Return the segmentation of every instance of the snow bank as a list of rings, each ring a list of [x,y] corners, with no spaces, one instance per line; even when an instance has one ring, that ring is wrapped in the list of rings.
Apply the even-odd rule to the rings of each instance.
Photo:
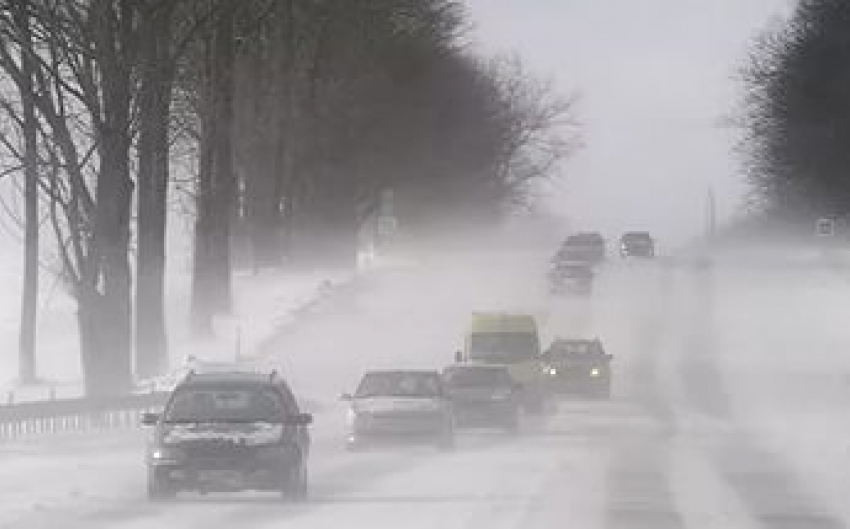
[[[190,325],[190,278],[187,274],[168,277],[167,308],[169,347],[172,365],[183,366],[189,356],[206,361],[228,361],[253,354],[258,346],[280,327],[332,294],[335,288],[355,278],[354,272],[313,272],[295,273],[268,271],[257,274],[238,273],[234,275],[234,309],[232,315],[215,319],[213,336],[202,339],[194,337]],[[20,293],[16,291],[3,296],[5,303],[0,303],[0,344],[7,353],[0,360],[0,402],[33,400],[79,396],[82,392],[74,302],[61,292],[43,292],[39,313],[38,372],[45,382],[39,384],[23,386],[16,383],[17,363],[18,302]],[[0,279],[17,288],[21,280],[14,267],[0,266]]]

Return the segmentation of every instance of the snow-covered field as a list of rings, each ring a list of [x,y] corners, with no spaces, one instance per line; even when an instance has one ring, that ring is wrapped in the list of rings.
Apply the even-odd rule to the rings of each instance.
[[[799,267],[800,255],[776,253],[769,258],[775,263],[787,257],[793,266],[754,267],[754,259],[725,256],[711,272],[641,263],[612,263],[601,273],[596,294],[587,301],[552,300],[545,294],[541,280],[542,254],[489,254],[460,261],[433,261],[425,268],[389,270],[370,276],[299,325],[288,327],[263,348],[279,362],[297,392],[316,414],[311,470],[312,498],[304,504],[285,504],[264,495],[189,497],[175,503],[149,504],[144,497],[143,432],[68,435],[1,447],[0,456],[0,528],[202,528],[295,526],[309,528],[608,528],[615,529],[720,528],[834,529],[850,526],[845,492],[850,486],[850,459],[846,450],[850,328],[844,321],[850,310],[850,274],[818,257]],[[526,421],[518,439],[480,431],[462,436],[457,452],[445,455],[428,448],[401,448],[352,454],[343,451],[343,407],[336,395],[352,388],[362,370],[382,366],[439,367],[451,361],[470,310],[493,308],[525,310],[538,315],[547,335],[599,334],[615,357],[615,397],[611,402],[567,401],[549,418]]]
[[[181,366],[189,356],[211,360],[232,360],[237,354],[252,355],[279,328],[293,321],[303,312],[332,295],[335,289],[354,280],[356,273],[333,271],[301,272],[283,272],[270,270],[257,273],[235,273],[234,278],[234,309],[232,315],[216,318],[213,336],[200,340],[192,334],[190,326],[190,276],[186,273],[171,273],[168,278],[166,311],[168,324],[169,350],[172,365]],[[39,306],[37,370],[42,382],[35,385],[23,386],[16,383],[17,361],[17,341],[20,295],[16,290],[21,281],[20,268],[9,262],[0,263],[0,280],[10,287],[0,304],[0,346],[5,353],[0,356],[0,398],[5,400],[11,391],[16,401],[44,399],[52,394],[59,398],[78,396],[81,392],[81,376],[74,303],[49,274],[42,275],[43,289]],[[372,270],[366,269],[360,273],[367,274]]]

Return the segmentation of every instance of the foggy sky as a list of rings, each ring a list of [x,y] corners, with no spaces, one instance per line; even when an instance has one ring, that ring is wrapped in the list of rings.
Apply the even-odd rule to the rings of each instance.
[[[578,92],[581,97],[577,113],[584,126],[585,149],[568,164],[565,179],[553,193],[552,204],[580,227],[599,229],[611,237],[628,228],[647,228],[671,244],[701,232],[704,226],[706,194],[709,186],[715,187],[721,216],[727,216],[741,204],[745,188],[738,173],[737,161],[730,151],[733,132],[720,126],[721,119],[730,113],[739,91],[735,73],[745,59],[748,42],[774,18],[787,14],[790,0],[466,0],[474,26],[470,37],[478,48],[490,53],[517,52],[536,74],[551,78],[564,93]]]

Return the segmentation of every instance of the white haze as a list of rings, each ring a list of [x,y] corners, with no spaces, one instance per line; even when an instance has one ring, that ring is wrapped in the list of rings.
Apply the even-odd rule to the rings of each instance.
[[[504,244],[490,250],[477,241],[457,241],[452,252],[418,251],[389,267],[362,273],[349,287],[336,292],[318,311],[279,333],[267,350],[315,418],[311,467],[313,501],[303,505],[280,505],[278,499],[262,494],[187,496],[175,504],[150,505],[144,497],[143,434],[138,432],[68,435],[6,445],[0,480],[0,526],[85,528],[230,527],[272,528],[291,523],[308,528],[471,528],[562,527],[564,518],[585,529],[667,527],[657,520],[680,520],[678,527],[712,527],[704,521],[724,512],[722,528],[751,529],[761,519],[819,517],[844,525],[788,525],[802,528],[843,527],[850,517],[843,499],[850,473],[842,441],[848,431],[842,404],[850,397],[840,318],[848,309],[845,280],[836,267],[850,262],[844,253],[822,254],[815,250],[787,248],[768,253],[719,255],[713,274],[693,268],[685,261],[613,262],[601,267],[593,296],[585,300],[549,297],[543,280],[550,246]],[[525,419],[520,437],[484,431],[461,433],[457,453],[443,454],[430,447],[397,447],[352,454],[343,451],[345,407],[336,396],[353,388],[363,370],[390,367],[440,368],[451,362],[453,351],[462,344],[464,327],[472,310],[506,310],[533,313],[540,322],[545,344],[556,336],[599,336],[614,356],[614,399],[610,402],[577,399],[563,401],[552,416]],[[259,288],[242,292],[246,303],[266,306],[275,293]]]
[[[521,1],[471,0],[467,3],[475,25],[472,39],[479,48],[498,53],[516,53],[540,75],[551,76],[560,91],[580,93],[579,117],[584,125],[586,148],[566,167],[566,177],[551,200],[554,208],[569,215],[578,227],[602,230],[611,237],[629,229],[650,229],[668,243],[675,244],[703,231],[707,190],[714,186],[722,217],[729,217],[742,203],[743,188],[737,160],[730,153],[733,134],[721,124],[739,96],[735,75],[746,54],[748,42],[774,17],[787,12],[791,0],[525,0]]]
[[[267,494],[188,496],[175,503],[151,504],[145,497],[144,449],[148,433],[137,429],[33,437],[3,444],[0,454],[0,527],[44,529],[271,528],[293,526],[306,529],[496,529],[577,527],[583,529],[754,528],[835,529],[850,526],[850,459],[847,454],[850,363],[846,360],[849,252],[807,246],[718,252],[712,269],[700,268],[679,253],[648,262],[611,259],[599,269],[593,295],[585,299],[551,297],[544,282],[548,261],[563,233],[518,221],[497,236],[484,237],[458,225],[459,237],[406,246],[353,277],[320,271],[237,276],[237,321],[247,328],[246,354],[267,337],[265,354],[292,384],[305,407],[314,413],[310,502],[288,505]],[[488,48],[518,47],[541,72],[556,68],[560,86],[582,89],[588,148],[573,164],[558,200],[576,224],[613,233],[644,225],[671,242],[701,229],[703,196],[708,183],[716,184],[727,215],[740,194],[724,132],[713,125],[735,95],[727,77],[748,36],[784,3],[750,0],[620,2],[539,0],[540,12],[519,1],[475,0],[472,9]],[[519,437],[484,431],[462,432],[456,453],[404,446],[353,454],[344,451],[346,407],[336,396],[352,389],[364,370],[388,367],[440,368],[451,362],[472,310],[518,311],[537,316],[545,345],[557,336],[600,337],[614,356],[613,400],[564,399],[549,416],[524,418]],[[222,322],[219,341],[198,343],[188,336],[188,239],[182,225],[174,223],[168,297],[174,359],[190,353],[220,358],[233,350],[232,322]],[[40,314],[44,367],[53,379],[77,375],[73,305],[58,293]],[[0,247],[0,279],[6,284],[0,317],[5,372],[13,373],[20,250],[11,242]],[[326,278],[340,285],[314,311],[300,318],[288,312],[313,296]]]

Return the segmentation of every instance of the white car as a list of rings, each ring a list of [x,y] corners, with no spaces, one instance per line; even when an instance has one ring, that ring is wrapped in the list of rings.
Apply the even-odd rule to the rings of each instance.
[[[444,388],[440,374],[436,371],[397,370],[399,371],[371,371],[364,375],[355,393],[343,395],[343,399],[349,403],[348,418],[349,430],[345,445],[352,451],[381,442],[424,442],[436,444],[439,448],[447,450],[454,448],[455,429],[451,403]]]

